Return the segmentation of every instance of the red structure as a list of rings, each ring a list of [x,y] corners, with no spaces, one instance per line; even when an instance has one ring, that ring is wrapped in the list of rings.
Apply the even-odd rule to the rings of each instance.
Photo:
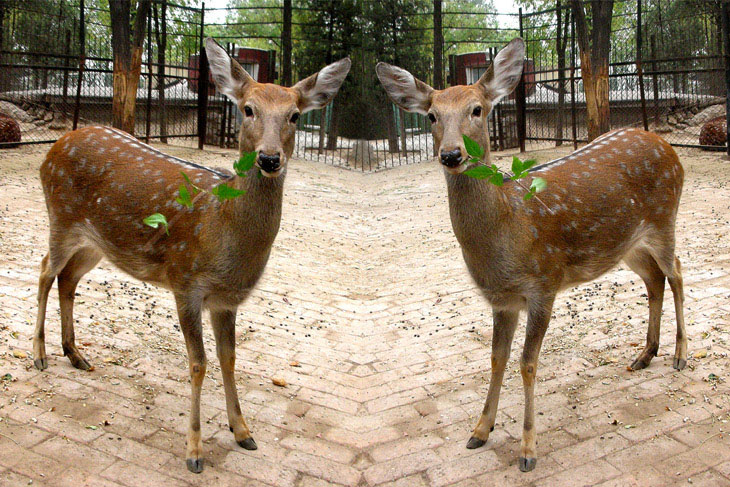
[[[261,83],[272,83],[277,79],[278,75],[275,70],[276,52],[253,48],[239,47],[232,47],[232,57],[237,60],[252,77],[257,81]],[[198,82],[199,54],[189,56],[188,85],[190,90],[197,93],[198,89]],[[211,74],[209,77],[209,95],[215,95],[215,85]]]
[[[486,70],[492,61],[488,59],[485,51],[449,56],[449,68],[450,73],[448,81],[451,86],[472,84],[476,82]],[[524,66],[526,95],[529,96],[535,91],[535,85],[534,62],[532,59],[527,59]],[[509,96],[510,100],[515,98],[515,91]]]

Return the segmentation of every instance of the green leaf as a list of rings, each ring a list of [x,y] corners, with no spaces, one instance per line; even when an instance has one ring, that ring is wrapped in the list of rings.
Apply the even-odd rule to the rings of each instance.
[[[539,177],[535,177],[532,181],[530,188],[530,190],[536,192],[534,193],[538,193],[544,191],[547,187],[547,183],[545,179]]]
[[[237,175],[241,177],[246,177],[247,172],[254,166],[257,156],[256,152],[248,152],[243,155],[238,161],[234,163],[234,169]]]
[[[165,216],[159,213],[155,213],[143,219],[143,223],[151,227],[156,229],[161,225],[163,225],[167,234],[169,235],[168,223]]]
[[[479,145],[479,144],[467,136],[463,134],[463,140],[468,154],[473,157],[480,159],[484,156],[484,151]]]
[[[522,167],[523,171],[527,171],[537,163],[537,160],[533,159],[531,159],[522,162]]]
[[[530,200],[531,199],[535,196],[535,191],[532,189],[531,189],[523,196],[523,200],[526,201]]]
[[[486,179],[490,178],[494,175],[494,171],[491,167],[485,166],[475,166],[463,172],[462,174],[475,179]]]
[[[193,203],[190,194],[187,189],[187,188],[184,184],[180,184],[179,189],[179,197],[176,198],[176,201],[182,205],[192,209]]]
[[[261,170],[256,171],[257,179],[261,179],[263,177],[262,174]]]
[[[517,156],[513,156],[513,159],[511,169],[515,176],[516,178],[518,174],[523,173],[524,169],[523,163]]]
[[[246,191],[241,190],[231,187],[224,183],[223,183],[211,189],[211,193],[217,197],[219,201],[223,201],[236,198],[246,193]]]
[[[503,174],[500,172],[496,172],[491,178],[490,176],[489,182],[496,186],[502,186],[503,184]]]
[[[196,193],[201,191],[201,189],[193,183],[192,182],[187,174],[183,172],[181,172],[182,175],[185,180],[193,189],[193,194],[197,194]]]

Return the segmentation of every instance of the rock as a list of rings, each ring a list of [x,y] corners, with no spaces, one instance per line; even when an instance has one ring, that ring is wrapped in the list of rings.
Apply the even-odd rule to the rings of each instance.
[[[283,378],[272,378],[272,382],[275,386],[282,387],[287,387],[287,383],[286,382]]]
[[[348,153],[346,158],[348,165],[354,168],[359,168],[364,170],[377,169],[378,165],[378,160],[376,152],[367,140],[357,140]]]
[[[69,121],[65,119],[62,115],[57,115],[49,125],[48,128],[52,130],[69,130]]]
[[[659,125],[655,125],[652,129],[654,132],[659,133],[668,133],[672,132],[672,129],[668,124],[664,123],[660,123]]]
[[[53,119],[53,112],[49,111],[46,112],[42,114],[42,118],[44,122],[51,122]]]
[[[724,115],[709,121],[702,126],[699,137],[699,143],[702,145],[721,146],[725,145],[727,137],[727,126],[725,117]]]
[[[4,116],[0,116],[0,143],[17,142],[21,142],[21,132],[19,124],[14,119]],[[19,144],[13,144],[11,145],[2,145],[0,148],[16,147]]]
[[[690,125],[700,125],[718,117],[725,115],[726,112],[724,104],[716,104],[708,107],[695,115],[691,119],[687,120]]]
[[[28,113],[15,105],[9,102],[0,100],[0,113],[7,115],[7,116],[20,122],[31,122],[33,119]]]

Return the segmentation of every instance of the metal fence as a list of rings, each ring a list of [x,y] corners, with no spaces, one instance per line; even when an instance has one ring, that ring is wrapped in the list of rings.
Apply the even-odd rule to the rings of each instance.
[[[278,3],[249,1],[224,9],[179,6],[164,0],[152,0],[137,100],[135,134],[142,139],[194,145],[204,143],[234,148],[240,121],[238,109],[199,80],[202,36],[213,36],[259,80],[289,84],[348,54],[354,65],[337,99],[324,110],[313,111],[300,117],[295,156],[364,171],[369,171],[431,159],[434,149],[428,121],[422,116],[403,112],[388,101],[374,74],[375,64],[381,60],[402,66],[437,88],[476,81],[497,51],[508,40],[520,34],[527,42],[527,57],[520,95],[503,100],[490,115],[489,128],[493,149],[533,148],[585,141],[587,135],[582,84],[574,22],[566,5],[539,12],[488,12],[474,3],[422,0],[407,2],[364,0],[357,2],[311,2],[284,0]],[[616,1],[611,44],[610,90],[612,126],[645,126],[662,134],[671,144],[698,146],[701,124],[720,112],[725,103],[723,44],[716,3],[668,0]],[[9,0],[0,4],[0,109],[20,121],[23,143],[50,142],[77,125],[111,123],[112,67],[110,15],[100,2],[77,0]]]
[[[612,128],[632,126],[656,131],[673,145],[718,148],[725,145],[707,146],[699,142],[702,125],[713,118],[725,115],[725,85],[719,2],[671,2],[659,0],[643,0],[628,2],[616,1],[612,26],[609,74],[609,93]],[[527,45],[527,55],[535,68],[526,70],[525,77],[536,81],[525,99],[527,143],[537,145],[585,142],[587,137],[586,110],[574,22],[569,8],[564,6],[542,12],[526,13],[521,16],[521,31]]]

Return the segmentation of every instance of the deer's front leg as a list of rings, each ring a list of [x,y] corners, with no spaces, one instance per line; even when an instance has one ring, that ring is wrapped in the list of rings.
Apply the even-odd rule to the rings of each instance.
[[[520,471],[527,472],[533,470],[536,464],[536,436],[534,414],[534,391],[538,358],[543,339],[549,323],[554,296],[540,301],[529,303],[528,312],[528,320],[524,347],[521,362],[521,373],[523,381],[525,404],[522,440],[520,458]]]
[[[191,379],[191,408],[187,438],[186,457],[187,468],[194,473],[202,472],[204,465],[200,425],[200,401],[202,385],[206,370],[206,358],[202,338],[201,306],[202,302],[198,299],[181,296],[176,296],[176,301],[181,328],[185,339],[187,349]]]
[[[242,447],[248,450],[257,450],[257,445],[253,439],[242,415],[235,382],[235,328],[236,312],[229,310],[222,311],[211,311],[211,318],[216,341],[217,354],[220,362],[225,392],[227,411],[230,429],[234,434],[235,441]]]
[[[485,444],[488,439],[489,434],[494,428],[499,399],[505,368],[511,352],[511,346],[519,315],[518,311],[493,311],[493,333],[491,363],[491,375],[488,394],[482,413],[472,436],[467,443],[467,448],[471,449],[478,448]]]

